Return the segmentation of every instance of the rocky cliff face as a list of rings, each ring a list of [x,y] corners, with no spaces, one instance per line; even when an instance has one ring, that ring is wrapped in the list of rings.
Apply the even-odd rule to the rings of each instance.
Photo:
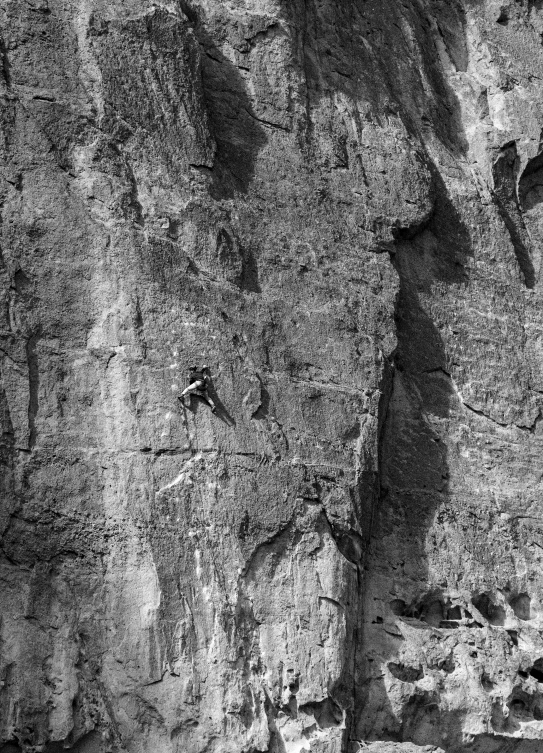
[[[334,753],[416,751],[537,753],[543,744],[543,312],[540,270],[543,233],[543,7],[540,0],[170,0],[1,0],[0,317],[1,390],[0,751],[4,753],[121,753]],[[216,416],[199,400],[179,402],[188,365],[206,362],[211,366]]]

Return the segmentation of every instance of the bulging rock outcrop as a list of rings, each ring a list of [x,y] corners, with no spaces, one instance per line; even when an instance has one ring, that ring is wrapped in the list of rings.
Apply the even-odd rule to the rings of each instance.
[[[256,753],[403,753],[536,753],[543,744],[543,489],[542,485],[543,325],[541,250],[543,239],[543,9],[534,0],[408,0],[397,2],[310,0],[3,0],[0,4],[0,164],[1,545],[0,554],[0,753]],[[215,416],[201,400],[179,401],[191,364],[210,364]]]

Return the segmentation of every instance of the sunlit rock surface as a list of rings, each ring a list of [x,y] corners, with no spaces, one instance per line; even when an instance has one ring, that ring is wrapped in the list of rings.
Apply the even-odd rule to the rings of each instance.
[[[543,8],[539,0],[170,0],[1,0],[0,321],[1,380],[0,753],[358,753],[539,753],[543,745],[543,312],[540,278],[543,237]],[[178,401],[191,364],[210,364],[217,416],[198,400]]]

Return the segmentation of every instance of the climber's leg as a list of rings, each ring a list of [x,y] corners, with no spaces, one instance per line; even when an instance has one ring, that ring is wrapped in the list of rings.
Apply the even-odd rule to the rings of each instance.
[[[183,390],[178,399],[182,399],[185,395],[199,392],[199,388],[198,383],[194,382],[196,383],[192,383],[187,387]]]
[[[210,406],[213,413],[215,413],[217,409],[215,404],[211,397],[206,393],[203,397]]]

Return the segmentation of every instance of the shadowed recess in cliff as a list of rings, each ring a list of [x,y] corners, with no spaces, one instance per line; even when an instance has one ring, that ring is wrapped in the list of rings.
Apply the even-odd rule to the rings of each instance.
[[[241,68],[228,59],[213,40],[205,25],[206,20],[201,9],[196,10],[184,1],[182,7],[191,23],[202,50],[201,61],[204,94],[211,131],[217,147],[212,171],[211,194],[215,199],[233,198],[237,193],[246,194],[255,174],[255,161],[259,152],[268,141],[265,129],[259,122],[247,91],[247,87],[240,72]],[[192,165],[198,170],[198,165]],[[209,170],[204,166],[204,172]]]
[[[392,260],[401,282],[396,311],[397,348],[394,355],[395,366],[391,394],[387,404],[380,449],[380,499],[375,513],[367,565],[369,571],[365,585],[364,638],[358,657],[357,707],[360,711],[353,727],[356,739],[391,740],[421,744],[443,745],[441,731],[454,729],[461,740],[461,719],[454,720],[450,714],[445,725],[439,722],[442,715],[438,691],[420,693],[414,686],[412,695],[405,700],[403,712],[398,715],[389,698],[382,670],[383,657],[397,663],[403,639],[401,631],[392,627],[397,616],[405,613],[404,604],[431,600],[428,594],[427,534],[437,512],[449,495],[449,467],[445,442],[446,424],[457,395],[450,376],[444,341],[428,307],[436,284],[459,286],[467,282],[466,262],[472,254],[470,237],[438,173],[434,170],[435,213],[421,228],[397,230],[396,251]],[[382,592],[394,593],[394,582],[402,582],[402,599],[379,602]],[[443,608],[442,621],[450,614]],[[450,618],[458,616],[452,608]],[[379,620],[373,617],[377,608]],[[392,678],[398,678],[389,667]]]
[[[7,53],[5,42],[2,36],[0,34],[0,75],[4,82],[7,87],[11,87],[11,79],[9,59]]]
[[[64,741],[52,742],[40,747],[41,753],[63,753],[63,751],[69,750],[73,753],[94,753],[94,751],[101,749],[102,736],[100,732],[93,730],[84,735],[74,743],[68,746]],[[22,741],[24,747],[20,747],[17,740],[5,744],[0,747],[0,753],[22,753],[22,751],[27,749],[27,741]]]
[[[9,409],[9,405],[3,385],[3,375],[1,365],[0,367],[0,461],[0,465],[5,469],[1,478],[7,482],[10,475],[10,471],[13,466],[15,447],[15,433]]]
[[[540,274],[541,262],[541,249],[543,238],[543,152],[540,152],[537,156],[528,161],[520,177],[518,184],[518,202],[531,242],[529,261],[533,266],[534,283]],[[542,142],[538,148],[542,150]]]
[[[39,331],[28,338],[26,346],[27,363],[28,367],[29,389],[28,422],[29,430],[28,449],[32,450],[36,443],[36,418],[39,406],[38,396],[39,390],[39,368],[37,352],[37,345],[40,335]]]
[[[4,500],[0,514],[0,537],[3,537],[5,527],[9,525],[11,511],[15,509],[17,504],[15,490],[15,476],[14,472],[16,451],[15,446],[15,434],[10,414],[8,401],[2,385],[3,377],[1,363],[0,364],[0,499]],[[4,557],[3,545],[0,549]]]
[[[535,284],[535,272],[532,257],[531,241],[524,222],[522,208],[525,202],[525,197],[529,190],[529,177],[532,172],[536,176],[538,172],[538,163],[528,165],[520,180],[517,200],[517,180],[520,164],[516,143],[512,141],[504,145],[500,150],[492,170],[494,185],[494,197],[504,222],[509,233],[516,257],[527,288],[533,288]]]
[[[543,202],[543,151],[528,162],[521,175],[518,188],[519,203],[523,211],[529,211]]]

